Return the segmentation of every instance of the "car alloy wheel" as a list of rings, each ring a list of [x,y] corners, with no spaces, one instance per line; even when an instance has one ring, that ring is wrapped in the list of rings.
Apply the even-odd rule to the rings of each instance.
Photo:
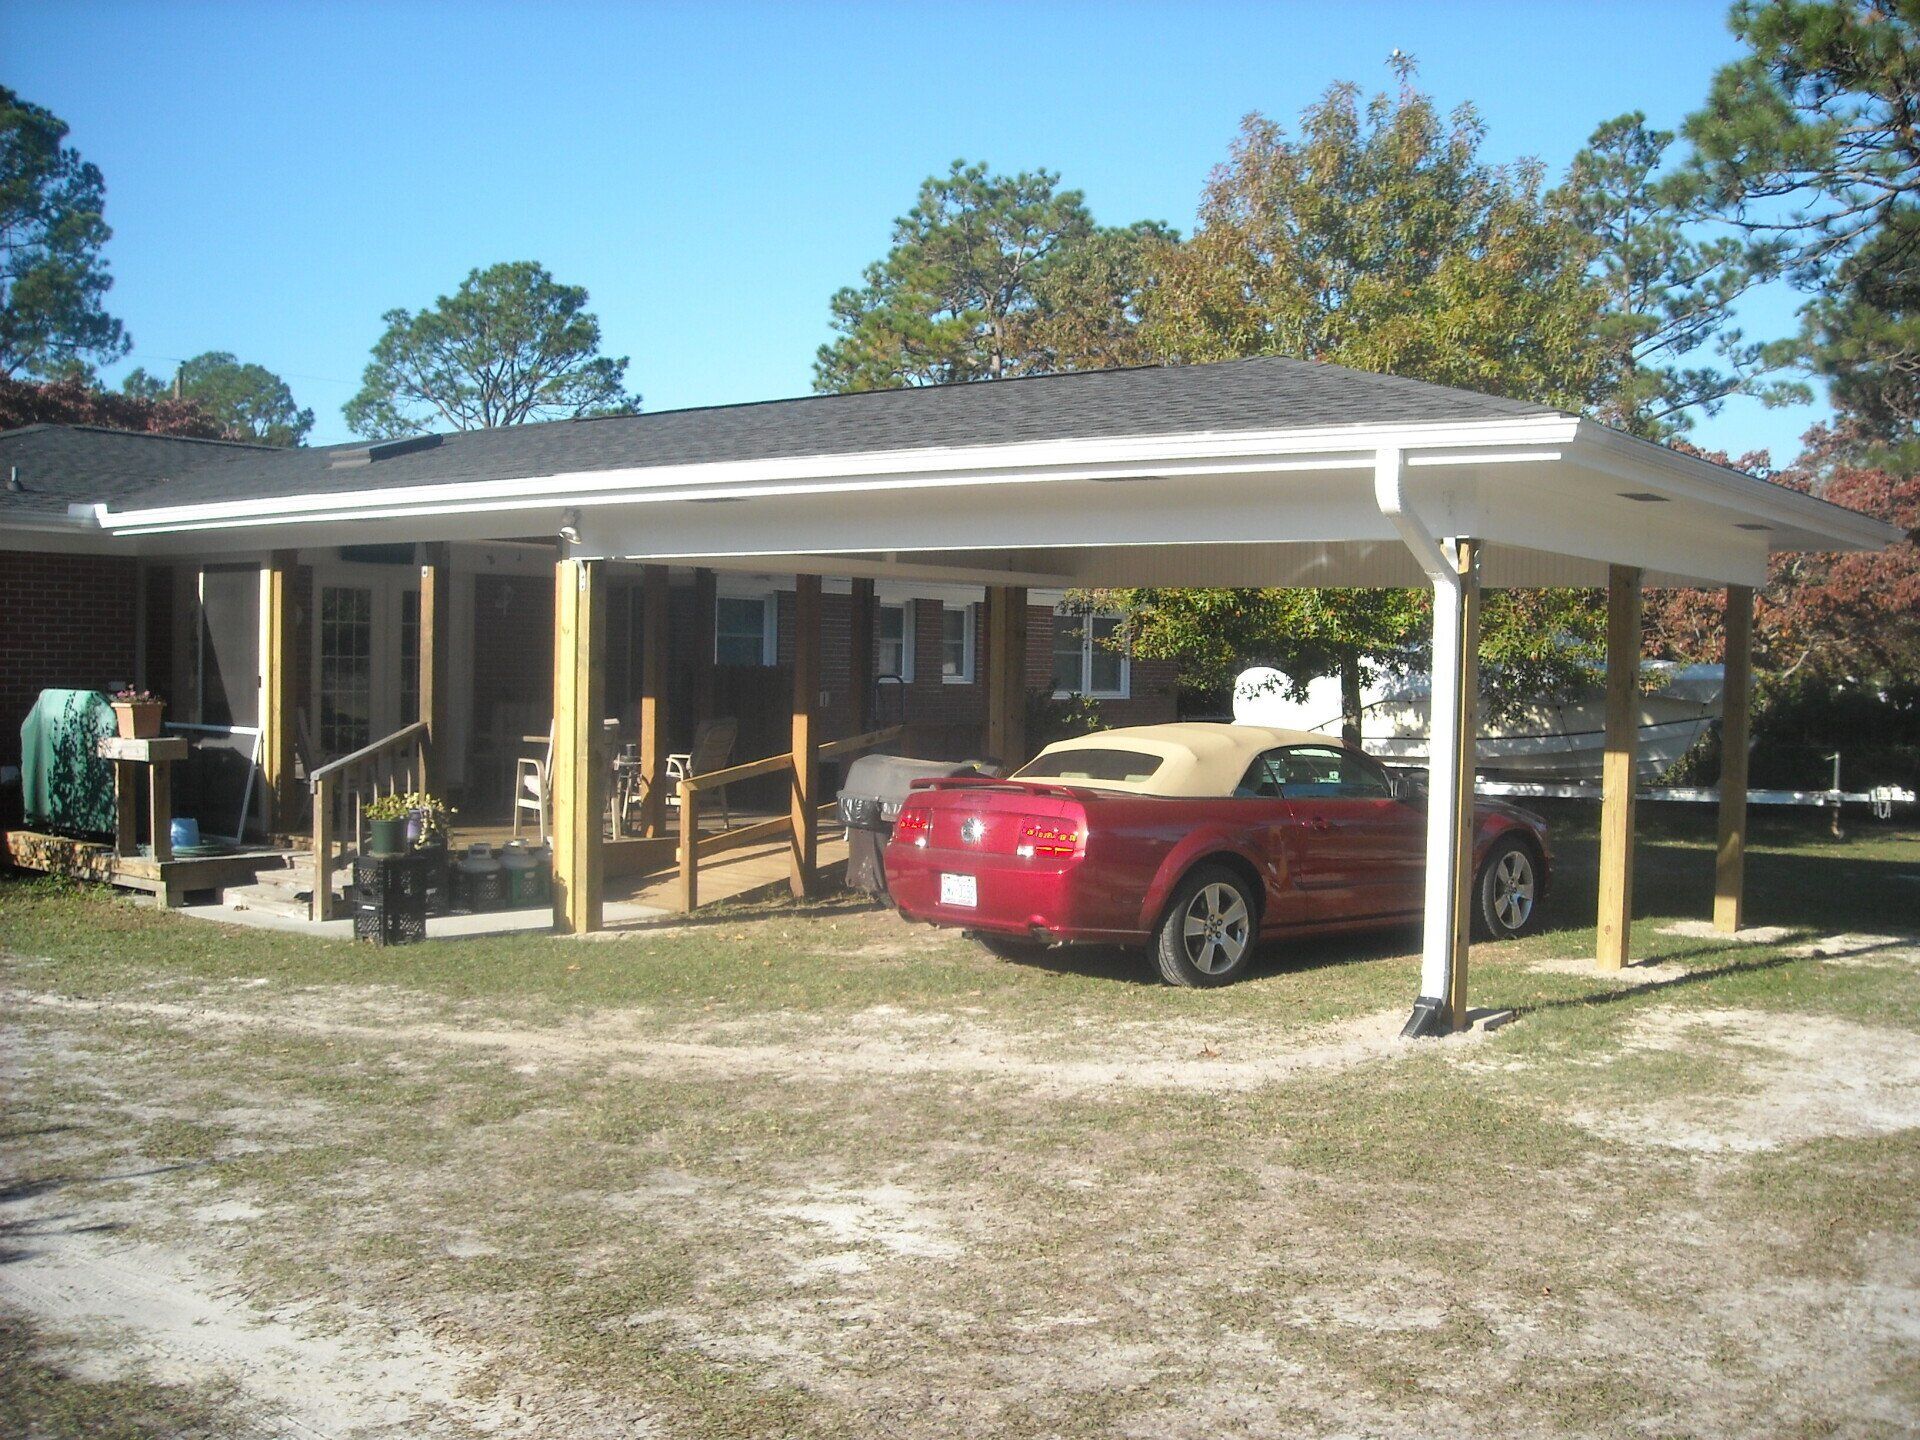
[[[1218,975],[1235,967],[1244,955],[1250,940],[1251,918],[1248,906],[1235,888],[1221,881],[1202,885],[1186,908],[1182,926],[1184,944],[1188,958],[1195,968],[1204,975]]]
[[[1491,902],[1494,916],[1507,931],[1516,933],[1524,929],[1531,918],[1534,906],[1535,886],[1533,866],[1530,858],[1523,849],[1515,848],[1505,852],[1496,863],[1493,873]]]

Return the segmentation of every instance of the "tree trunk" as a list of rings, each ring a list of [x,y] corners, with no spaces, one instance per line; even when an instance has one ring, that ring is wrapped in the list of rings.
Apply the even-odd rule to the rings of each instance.
[[[1342,655],[1339,668],[1341,688],[1342,718],[1342,739],[1345,744],[1358,748],[1361,743],[1361,714],[1362,706],[1360,661],[1357,653],[1349,652]]]

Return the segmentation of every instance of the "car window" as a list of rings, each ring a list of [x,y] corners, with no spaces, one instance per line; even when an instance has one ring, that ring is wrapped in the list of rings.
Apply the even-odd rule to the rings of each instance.
[[[1282,780],[1274,762],[1279,752],[1269,752],[1256,758],[1233,793],[1238,798],[1282,798]]]
[[[1151,779],[1164,763],[1163,757],[1127,749],[1102,747],[1069,749],[1041,755],[1018,772],[1015,778],[1051,778],[1090,782],[1109,781],[1138,784]]]
[[[1382,799],[1391,797],[1391,787],[1383,771],[1368,758],[1341,747],[1288,747],[1262,757],[1278,782],[1280,795],[1285,798],[1331,798]]]

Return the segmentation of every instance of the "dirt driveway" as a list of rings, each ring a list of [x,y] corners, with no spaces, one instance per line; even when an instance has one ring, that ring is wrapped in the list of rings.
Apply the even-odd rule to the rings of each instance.
[[[0,1216],[0,1430],[11,1433],[349,1436],[1915,1434],[1920,1410],[1920,926],[1781,931],[1743,945],[1649,920],[1638,938],[1654,964],[1612,983],[1584,971],[1575,930],[1476,957],[1475,994],[1519,1017],[1496,1032],[1412,1047],[1395,1040],[1413,964],[1403,935],[1277,954],[1233,992],[1195,997],[1148,985],[1124,956],[1021,968],[845,904],[804,919],[772,912],[598,944],[532,938],[429,946],[400,956],[213,931],[85,894],[0,884],[7,1167]]]

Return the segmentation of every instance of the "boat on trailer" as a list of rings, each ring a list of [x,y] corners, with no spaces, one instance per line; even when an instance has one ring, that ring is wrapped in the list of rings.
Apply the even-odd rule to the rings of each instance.
[[[1605,744],[1604,672],[1594,682],[1561,696],[1542,697],[1498,716],[1482,700],[1476,767],[1488,778],[1540,783],[1597,781],[1601,775]],[[1665,774],[1720,722],[1725,675],[1721,666],[1649,661],[1643,665],[1635,775],[1644,783]],[[1423,673],[1385,678],[1362,690],[1361,747],[1392,766],[1424,767],[1429,761],[1430,681]],[[1287,675],[1266,666],[1243,671],[1234,687],[1234,722],[1341,735],[1343,719],[1338,677],[1318,677],[1306,682],[1300,699]]]

